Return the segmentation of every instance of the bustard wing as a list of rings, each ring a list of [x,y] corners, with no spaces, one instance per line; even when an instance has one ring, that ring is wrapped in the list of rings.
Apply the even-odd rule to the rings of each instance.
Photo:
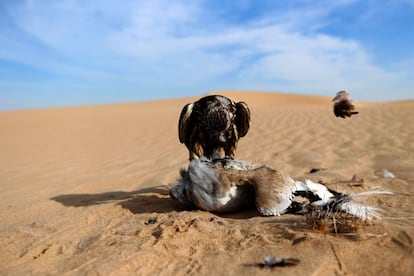
[[[182,110],[180,115],[178,128],[179,136],[179,140],[181,143],[185,143],[188,131],[191,131],[191,127],[189,124],[190,118],[192,114],[193,108],[193,103],[188,103],[190,104],[185,105]]]
[[[246,135],[249,129],[250,125],[250,111],[247,104],[244,102],[237,102],[236,105],[236,111],[235,122],[237,129],[239,138],[240,137],[242,137]]]

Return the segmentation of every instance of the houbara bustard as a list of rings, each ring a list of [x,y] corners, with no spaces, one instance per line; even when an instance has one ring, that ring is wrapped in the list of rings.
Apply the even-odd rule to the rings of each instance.
[[[170,191],[171,197],[187,205],[194,206],[203,210],[222,213],[238,211],[246,207],[255,205],[262,216],[277,216],[286,213],[305,213],[311,208],[316,206],[334,212],[343,212],[364,220],[369,220],[380,217],[380,209],[357,202],[371,195],[392,194],[388,191],[373,190],[350,194],[345,194],[329,189],[325,185],[308,180],[304,182],[295,180],[279,171],[263,165],[261,166],[253,165],[246,161],[229,159],[222,159],[210,160],[204,158],[191,160],[187,170],[181,170],[181,177]],[[295,197],[307,198],[310,203],[303,203],[295,201]]]

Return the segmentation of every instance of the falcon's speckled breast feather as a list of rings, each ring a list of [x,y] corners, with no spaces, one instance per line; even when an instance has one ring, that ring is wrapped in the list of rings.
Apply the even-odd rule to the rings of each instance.
[[[180,142],[185,144],[189,151],[189,161],[202,157],[213,158],[234,158],[236,148],[239,139],[247,134],[250,126],[250,110],[245,102],[236,102],[224,96],[218,95],[210,95],[200,99],[194,103],[190,103],[184,106],[181,112],[178,126],[179,138]]]

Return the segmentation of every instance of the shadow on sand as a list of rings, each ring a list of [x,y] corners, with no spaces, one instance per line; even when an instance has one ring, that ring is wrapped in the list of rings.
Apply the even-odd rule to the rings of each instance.
[[[129,210],[133,213],[150,213],[154,212],[159,213],[165,213],[175,211],[179,211],[188,209],[177,201],[174,200],[169,197],[169,190],[167,186],[156,186],[129,192],[118,191],[94,194],[67,194],[54,197],[50,199],[58,202],[67,207],[84,207],[102,204],[115,203]]]
[[[111,203],[115,203],[135,214],[152,213],[168,213],[174,211],[190,211],[195,209],[170,198],[169,193],[169,187],[164,185],[151,187],[129,192],[120,191],[92,194],[66,194],[53,197],[50,199],[69,207],[84,207]],[[220,217],[234,219],[244,219],[259,216],[259,213],[254,208],[247,210],[242,210],[239,212],[224,214],[215,213]]]

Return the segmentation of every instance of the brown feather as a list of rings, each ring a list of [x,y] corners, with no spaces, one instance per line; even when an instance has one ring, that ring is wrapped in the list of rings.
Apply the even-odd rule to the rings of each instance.
[[[343,118],[350,117],[355,114],[356,114],[360,113],[358,111],[354,111],[355,108],[350,98],[348,93],[345,91],[339,91],[332,101],[334,102],[334,113],[336,117],[341,117]]]
[[[179,141],[182,143],[184,143],[186,139],[187,133],[187,128],[189,119],[192,113],[192,110],[193,104],[188,104],[184,106],[180,114],[178,130],[179,130]]]
[[[185,144],[189,151],[189,159],[193,160],[204,156],[208,158],[222,158],[227,157],[234,158],[238,140],[247,134],[250,124],[250,112],[246,103],[243,102],[237,103],[226,97],[219,95],[211,95],[202,98],[195,102],[187,105],[182,109],[179,120],[179,138],[180,142]]]
[[[250,111],[246,103],[244,102],[240,102],[236,103],[236,112],[235,123],[237,127],[239,137],[244,137],[247,133],[250,127]]]

